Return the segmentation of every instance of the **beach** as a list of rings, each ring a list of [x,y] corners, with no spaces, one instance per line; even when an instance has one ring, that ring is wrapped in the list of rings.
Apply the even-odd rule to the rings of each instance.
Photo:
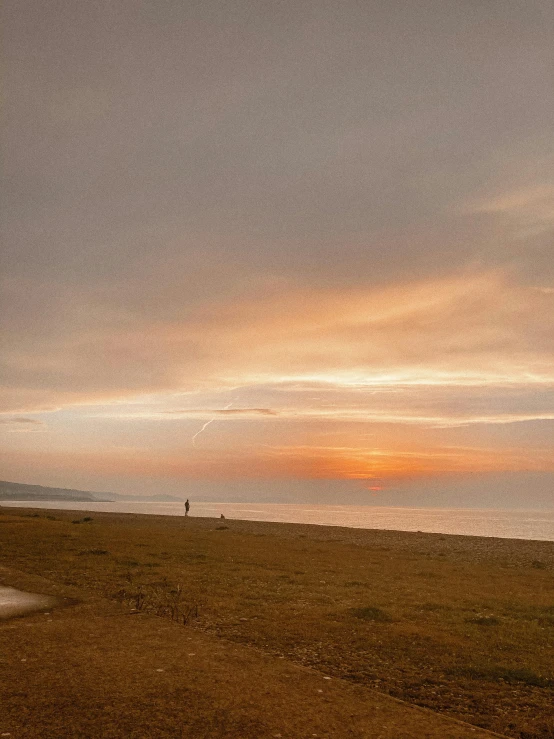
[[[127,644],[128,661],[134,664],[148,654],[180,654],[179,664],[135,668],[133,698],[120,694],[120,729],[113,721],[95,734],[92,709],[81,702],[79,715],[70,710],[75,734],[52,733],[61,736],[375,736],[392,737],[487,736],[487,731],[521,739],[548,739],[554,735],[551,707],[554,687],[554,542],[549,542],[220,519],[93,512],[2,508],[0,515],[2,536],[0,584],[59,598],[60,608],[1,623],[3,640],[24,650],[31,641],[35,646],[35,691],[22,687],[21,669],[27,669],[30,656],[16,657],[6,670],[4,705],[8,705],[11,736],[45,736],[55,724],[55,716],[45,712],[48,665],[59,657],[60,644],[70,651],[72,665],[93,664],[88,686],[81,681],[82,696],[98,691],[107,662],[125,671],[121,644]],[[179,713],[181,735],[169,726],[167,698],[159,694],[159,677],[173,681],[167,689],[172,695],[191,672],[182,665],[203,651],[206,657],[195,668],[197,696],[187,706],[206,718],[209,710],[201,701],[228,680],[228,698],[208,721],[204,735]],[[131,732],[131,702],[140,715],[149,700],[160,703],[148,734]],[[258,675],[249,689],[251,712],[243,705],[248,675]],[[368,704],[392,713],[381,721]],[[109,624],[120,623],[120,647]],[[265,699],[260,692],[264,679],[272,687]],[[303,689],[312,691],[314,699],[302,702]],[[229,674],[228,661],[243,667]],[[120,686],[114,674],[106,675],[106,681]]]
[[[314,524],[329,527],[390,530],[529,540],[554,541],[554,510],[455,508],[413,508],[401,506],[371,506],[267,503],[232,503],[193,501],[193,517],[219,518],[222,513],[226,518],[248,521],[263,521],[279,523]],[[91,512],[130,513],[182,517],[184,512],[184,501],[177,502],[133,501],[80,502],[56,500],[24,501],[14,499],[0,501],[5,506],[39,508],[47,510],[79,510]]]

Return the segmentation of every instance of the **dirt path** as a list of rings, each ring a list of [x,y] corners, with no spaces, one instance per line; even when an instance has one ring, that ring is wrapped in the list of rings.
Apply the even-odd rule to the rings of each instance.
[[[370,690],[341,681],[264,654],[255,649],[230,643],[147,614],[132,614],[127,608],[39,578],[4,569],[2,575],[11,585],[61,597],[82,597],[80,604],[67,600],[65,606],[0,623],[0,703],[3,707],[0,719],[0,735],[16,739],[55,737],[118,739],[229,737],[235,739],[351,737],[374,739],[482,739],[497,735],[400,702]]]

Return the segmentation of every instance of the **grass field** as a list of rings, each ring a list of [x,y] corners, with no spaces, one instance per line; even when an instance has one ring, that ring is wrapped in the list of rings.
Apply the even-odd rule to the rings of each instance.
[[[277,657],[308,666],[474,724],[520,739],[552,739],[554,735],[554,543],[344,529],[312,526],[118,514],[0,509],[1,559],[13,568],[126,603],[129,608],[156,614],[231,641],[248,644]]]

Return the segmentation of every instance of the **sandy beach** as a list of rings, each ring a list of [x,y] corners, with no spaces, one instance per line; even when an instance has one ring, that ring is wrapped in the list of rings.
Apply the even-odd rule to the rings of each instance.
[[[58,608],[1,622],[3,705],[9,707],[0,729],[14,737],[60,736],[351,737],[444,737],[487,736],[491,732],[520,739],[548,739],[554,735],[551,709],[554,684],[554,543],[243,521],[3,508],[0,513],[2,537],[0,584],[58,598]]]

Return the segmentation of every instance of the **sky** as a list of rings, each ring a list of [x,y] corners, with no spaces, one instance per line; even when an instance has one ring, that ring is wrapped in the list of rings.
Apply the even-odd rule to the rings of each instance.
[[[7,0],[4,10],[4,96],[0,298],[1,318],[0,460],[3,480],[141,495],[168,493],[199,499],[389,505],[554,508],[554,7],[549,0],[342,0],[284,0],[269,3],[258,0],[90,0]]]

